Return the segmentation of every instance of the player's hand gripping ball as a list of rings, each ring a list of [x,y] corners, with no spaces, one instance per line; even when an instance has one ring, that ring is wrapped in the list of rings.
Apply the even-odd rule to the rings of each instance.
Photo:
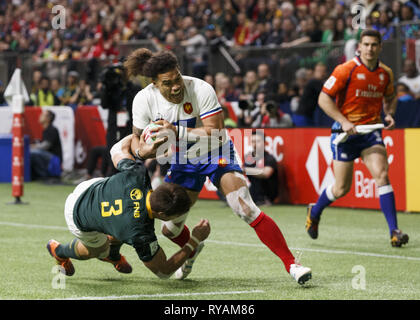
[[[144,128],[143,133],[144,139],[147,144],[153,144],[157,137],[156,131],[150,131],[153,130],[153,129],[162,127],[163,126],[154,123],[150,123]]]

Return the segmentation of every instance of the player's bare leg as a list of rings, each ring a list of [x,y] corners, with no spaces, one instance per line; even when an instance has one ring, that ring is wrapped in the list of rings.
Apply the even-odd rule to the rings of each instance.
[[[308,205],[306,222],[305,227],[307,232],[312,239],[316,239],[318,236],[318,232],[319,224],[322,212],[324,209],[337,199],[347,194],[351,187],[353,174],[353,161],[348,161],[348,162],[333,160],[333,167],[335,179],[335,183],[329,186],[323,191],[316,204],[312,204]]]
[[[385,147],[382,145],[375,145],[362,151],[361,156],[366,166],[370,172],[378,187],[380,205],[388,224],[392,247],[400,247],[408,242],[409,236],[398,229],[396,208],[395,205],[395,199],[394,192],[389,180],[388,171],[389,166]]]
[[[281,259],[286,269],[299,284],[302,284],[311,278],[311,270],[300,265],[288,248],[286,241],[276,223],[256,206],[252,199],[247,186],[245,178],[241,173],[235,172],[228,172],[223,175],[220,181],[220,189],[226,197],[227,202],[236,215],[237,215],[254,229],[261,241],[276,255]]]

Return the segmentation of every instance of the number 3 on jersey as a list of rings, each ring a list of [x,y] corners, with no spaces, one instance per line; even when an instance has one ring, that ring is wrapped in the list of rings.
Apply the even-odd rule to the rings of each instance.
[[[123,212],[122,203],[122,199],[118,199],[114,201],[114,203],[115,207],[109,204],[109,202],[103,201],[105,202],[101,202],[101,213],[102,217],[109,217],[112,215],[119,215]]]

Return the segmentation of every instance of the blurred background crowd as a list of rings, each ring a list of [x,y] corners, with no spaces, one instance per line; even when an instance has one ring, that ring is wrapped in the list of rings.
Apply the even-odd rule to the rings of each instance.
[[[227,116],[228,126],[253,127],[313,126],[319,92],[325,79],[336,65],[351,57],[354,53],[360,30],[365,27],[379,30],[385,41],[403,37],[403,41],[420,39],[420,8],[419,1],[341,0],[163,0],[0,0],[0,58],[14,55],[29,57],[31,104],[39,106],[68,105],[75,109],[81,105],[101,105],[100,93],[103,83],[101,75],[104,66],[117,63],[142,41],[146,41],[156,50],[168,49],[181,54],[183,73],[204,79],[213,85],[223,107],[232,102],[237,103],[236,113],[238,117],[234,121]],[[396,85],[401,99],[417,99],[420,95],[418,68],[419,61],[411,58],[404,42]],[[53,28],[51,22],[58,13],[51,10],[59,4],[64,8],[65,28]],[[219,66],[211,57],[217,54],[227,60],[231,69]],[[0,81],[0,90],[3,92],[6,78]],[[312,52],[307,57],[299,47]],[[137,79],[140,86],[145,86],[144,79]],[[78,61],[84,61],[82,70]],[[5,103],[1,96],[0,105]]]

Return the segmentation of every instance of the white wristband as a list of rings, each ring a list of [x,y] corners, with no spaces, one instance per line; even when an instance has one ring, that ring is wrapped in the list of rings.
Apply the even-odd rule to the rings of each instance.
[[[196,244],[197,246],[200,242],[197,238],[192,235],[191,234],[190,239],[193,240]]]
[[[190,243],[186,243],[185,246],[191,249],[191,251],[194,251],[195,249]]]

